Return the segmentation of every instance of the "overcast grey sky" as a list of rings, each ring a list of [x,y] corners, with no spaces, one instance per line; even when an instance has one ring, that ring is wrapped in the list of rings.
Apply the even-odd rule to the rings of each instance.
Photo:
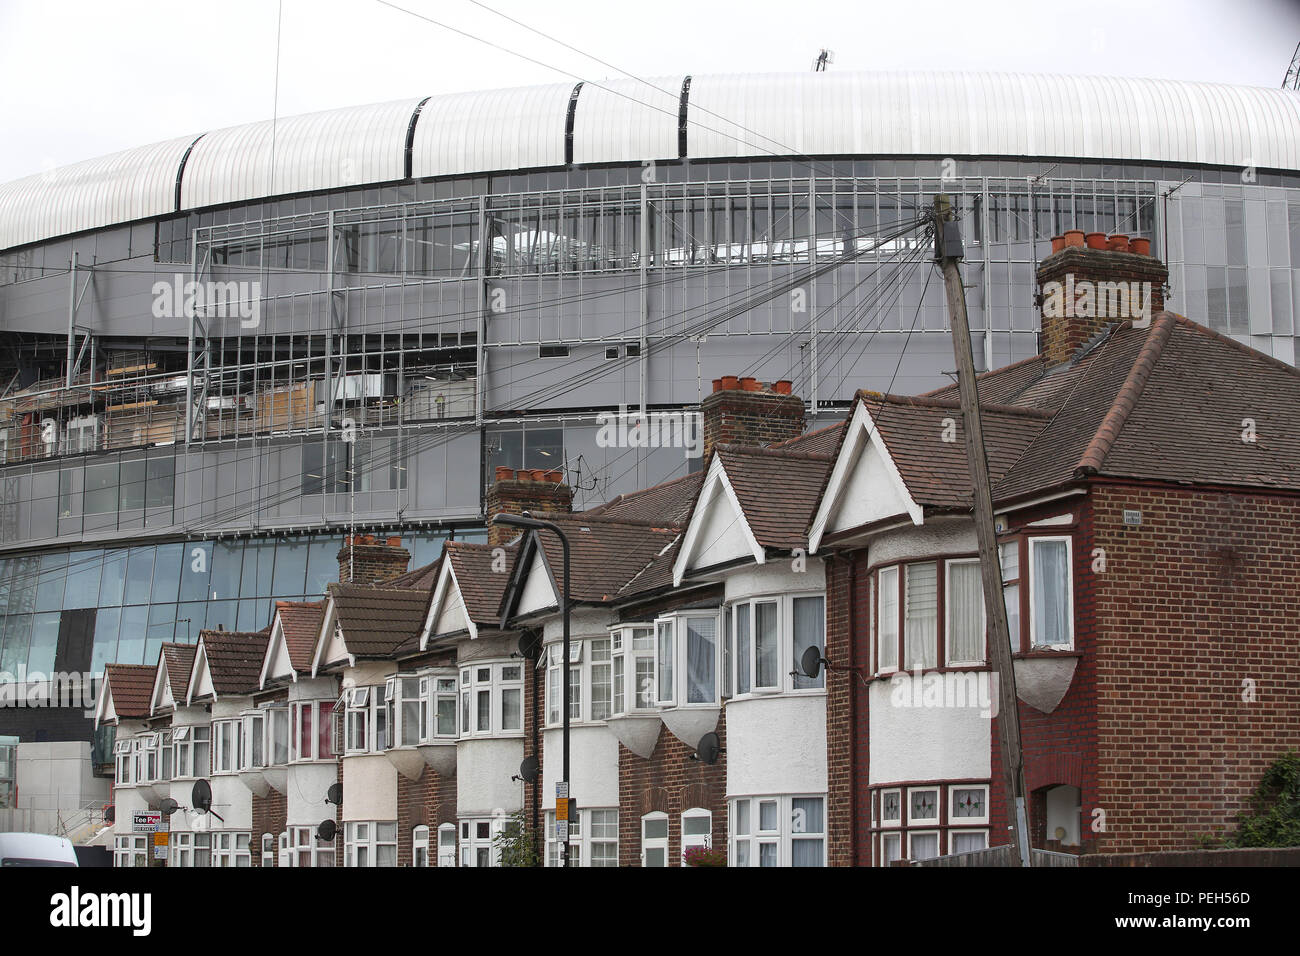
[[[1080,73],[1171,78],[1278,87],[1300,36],[1300,2],[1293,0],[940,0],[832,3],[815,0],[656,0],[652,2],[483,0],[488,5],[638,76],[808,70],[822,45],[836,52],[833,70],[938,69]],[[226,0],[216,3],[145,0],[0,0],[0,182],[94,156],[186,134],[269,118],[275,108],[277,0]],[[278,112],[282,115],[445,92],[567,81],[572,78],[489,47],[372,0],[282,0]],[[587,79],[615,78],[621,74],[525,31],[467,0],[392,0],[397,4]]]

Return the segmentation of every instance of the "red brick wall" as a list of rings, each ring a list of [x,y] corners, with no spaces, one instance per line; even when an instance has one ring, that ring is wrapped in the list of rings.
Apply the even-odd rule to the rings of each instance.
[[[456,824],[456,782],[454,776],[443,777],[427,767],[418,780],[411,780],[402,774],[398,774],[397,813],[398,841],[398,866],[411,866],[412,860],[414,828],[422,825],[429,827],[429,866],[437,866],[437,828],[444,823]]]
[[[1286,749],[1300,747],[1300,649],[1296,622],[1300,609],[1300,498],[1255,494],[1231,494],[1157,486],[1097,484],[1094,496],[1096,542],[1107,551],[1107,571],[1097,587],[1098,668],[1099,804],[1106,811],[1107,835],[1102,846],[1111,853],[1194,848],[1201,834],[1218,833],[1236,817],[1267,766]],[[1141,527],[1125,527],[1122,510],[1141,510]],[[1245,700],[1245,681],[1253,681],[1254,701]]]
[[[400,538],[389,538],[387,542],[378,540],[372,535],[358,535],[354,537],[345,537],[344,546],[337,554],[340,582],[364,585],[378,585],[406,573],[410,560],[410,553],[400,545]]]
[[[712,847],[726,849],[728,840],[725,753],[711,766],[689,758],[696,748],[682,743],[665,727],[661,726],[655,750],[647,760],[619,745],[619,866],[640,866],[641,836],[641,817],[646,813],[658,810],[668,813],[669,823],[668,861],[670,866],[682,866],[681,812],[699,806],[712,812]],[[716,729],[725,750],[726,733],[724,707]]]
[[[717,391],[706,396],[701,404],[704,438],[704,454],[707,459],[716,444],[766,445],[799,437],[804,431],[804,403],[799,397],[764,391],[734,390]]]
[[[498,514],[521,514],[525,511],[536,512],[571,512],[573,491],[568,485],[549,481],[535,480],[522,481],[514,478],[495,480],[488,490],[485,505],[485,513],[489,519]],[[488,543],[494,546],[504,545],[519,534],[519,529],[488,524]]]
[[[287,827],[287,796],[271,789],[265,797],[260,797],[254,794],[252,798],[252,824],[251,843],[252,865],[257,867],[262,865],[262,834],[271,833],[276,861],[275,865],[279,866],[279,836]]]
[[[539,762],[539,768],[544,767],[544,749],[540,732],[542,727],[544,700],[543,672],[536,668],[536,661],[523,660],[525,673],[524,684],[524,756],[536,756]],[[540,769],[535,783],[525,783],[523,805],[528,825],[535,828],[535,843],[538,853],[539,865],[544,865],[545,847],[545,816],[541,809],[543,773]]]
[[[835,669],[827,672],[828,855],[829,866],[869,865],[870,808],[867,796],[869,748],[867,737],[867,692],[862,682],[852,670]],[[826,658],[834,664],[849,667],[866,666],[870,629],[869,583],[865,552],[850,552],[826,562],[827,618]]]
[[[1152,257],[1120,252],[1072,248],[1048,257],[1039,266],[1037,275],[1040,287],[1053,280],[1065,284],[1067,274],[1073,274],[1076,285],[1080,280],[1099,281],[1151,282],[1151,317],[1164,309],[1163,289],[1168,276],[1167,268],[1160,260]],[[1110,316],[1074,316],[1072,305],[1069,313],[1062,317],[1041,316],[1041,352],[1052,365],[1066,361],[1095,333],[1118,319]]]

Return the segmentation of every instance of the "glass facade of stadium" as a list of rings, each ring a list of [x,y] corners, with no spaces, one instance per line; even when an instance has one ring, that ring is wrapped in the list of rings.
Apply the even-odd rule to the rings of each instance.
[[[401,535],[417,566],[434,560],[445,537],[482,539],[482,500],[494,466],[566,468],[580,508],[684,473],[699,464],[676,449],[600,448],[596,414],[621,407],[692,408],[723,373],[789,380],[817,417],[832,421],[859,387],[910,393],[945,384],[952,360],[941,281],[936,279],[916,219],[937,192],[951,194],[962,218],[968,303],[978,366],[997,367],[1037,352],[1034,270],[1053,236],[1069,228],[1146,237],[1170,267],[1169,307],[1288,363],[1295,363],[1300,309],[1300,174],[1273,171],[1086,161],[829,157],[815,160],[683,161],[460,177],[311,193],[167,216],[26,245],[0,254],[0,317],[10,345],[0,386],[0,672],[53,670],[63,615],[94,609],[92,662],[153,663],[163,640],[193,641],[202,627],[258,629],[269,624],[272,599],[313,599],[337,574],[335,555],[348,528]],[[208,296],[193,326],[179,304],[187,281],[230,289],[224,302]]]

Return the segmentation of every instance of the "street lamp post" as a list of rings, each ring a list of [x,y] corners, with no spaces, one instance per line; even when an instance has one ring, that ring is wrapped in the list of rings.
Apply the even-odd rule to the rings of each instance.
[[[569,798],[570,758],[570,713],[571,695],[570,672],[570,545],[567,536],[557,525],[551,522],[532,518],[527,511],[523,515],[501,514],[494,516],[491,523],[495,525],[533,530],[549,530],[557,536],[561,543],[563,559],[562,592],[561,596],[563,673],[562,686],[563,725],[562,752],[562,780],[566,803]],[[567,838],[561,842],[562,866],[570,867],[569,842]]]

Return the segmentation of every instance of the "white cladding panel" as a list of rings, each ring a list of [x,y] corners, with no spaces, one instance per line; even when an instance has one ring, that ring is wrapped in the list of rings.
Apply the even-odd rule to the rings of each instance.
[[[189,135],[65,166],[0,185],[0,250],[52,237],[168,214],[174,210],[176,179],[182,157],[197,135]]]
[[[319,112],[223,129],[205,135],[189,156],[182,183],[181,208],[189,209],[278,195],[395,181],[404,179],[405,142],[411,118],[420,99],[404,100]]]
[[[681,89],[684,77],[650,78],[644,81],[630,79],[601,81],[600,86],[586,82],[582,88],[575,117],[573,159],[576,164],[676,159],[679,153],[678,125]]]
[[[563,166],[565,159],[564,136],[568,105],[574,84],[556,84],[544,86],[451,94],[430,98],[419,114],[412,146],[412,176],[420,178],[491,171]]]

